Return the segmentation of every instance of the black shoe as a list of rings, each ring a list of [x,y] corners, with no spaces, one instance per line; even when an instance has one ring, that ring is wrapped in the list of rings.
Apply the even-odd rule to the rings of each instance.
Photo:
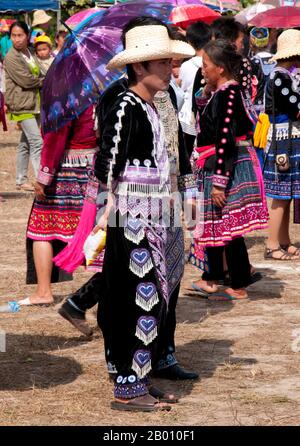
[[[183,369],[177,364],[168,367],[160,370],[154,370],[153,372],[153,376],[159,378],[167,379],[172,380],[195,380],[199,378],[198,374],[194,372],[190,372]]]
[[[85,313],[83,313],[77,310],[71,305],[66,301],[59,309],[58,312],[61,316],[67,320],[77,329],[86,336],[88,337],[92,336],[93,332],[92,328],[88,325],[85,319]]]

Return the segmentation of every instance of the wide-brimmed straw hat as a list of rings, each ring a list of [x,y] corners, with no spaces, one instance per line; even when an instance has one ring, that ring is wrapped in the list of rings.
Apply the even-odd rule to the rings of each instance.
[[[195,55],[195,51],[192,46],[182,41],[170,39],[167,28],[161,25],[150,25],[146,26],[138,26],[128,31],[125,36],[125,50],[113,57],[107,65],[107,69],[110,70],[117,68],[121,68],[129,64],[153,60],[162,59],[176,58],[178,59],[191,57]]]
[[[33,14],[33,18],[32,27],[34,27],[38,25],[44,24],[48,22],[53,18],[49,15],[43,10],[36,10]]]
[[[277,60],[290,58],[296,56],[300,56],[300,31],[293,29],[288,29],[279,36],[277,40],[277,50],[276,54],[272,57],[271,61],[275,61]]]

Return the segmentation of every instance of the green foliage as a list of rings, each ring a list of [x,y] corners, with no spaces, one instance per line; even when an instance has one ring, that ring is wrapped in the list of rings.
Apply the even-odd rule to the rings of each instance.
[[[245,8],[254,4],[257,3],[257,0],[239,0],[239,1],[241,4],[243,8]]]
[[[62,18],[66,18],[80,11],[81,10],[91,8],[95,6],[95,4],[94,0],[73,0],[75,1],[62,0],[61,4],[62,12]]]

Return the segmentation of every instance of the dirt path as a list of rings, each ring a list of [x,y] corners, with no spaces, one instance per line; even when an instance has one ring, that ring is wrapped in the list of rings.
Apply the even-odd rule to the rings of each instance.
[[[264,261],[262,257],[265,234],[259,233],[247,238],[252,263],[265,275],[264,279],[250,287],[250,299],[244,302],[226,303],[213,303],[200,298],[190,289],[191,282],[197,277],[197,271],[192,266],[187,266],[178,306],[177,354],[181,365],[199,372],[201,379],[197,382],[175,383],[161,380],[162,385],[180,396],[181,402],[168,413],[154,414],[127,414],[110,410],[111,385],[107,377],[103,352],[103,339],[98,329],[92,341],[88,342],[56,313],[60,303],[51,308],[27,308],[16,314],[0,314],[0,329],[6,333],[6,352],[0,353],[0,425],[221,425],[287,425],[300,423],[300,314],[299,299],[300,281],[299,277],[300,265]],[[0,263],[0,303],[29,295],[33,287],[24,285],[26,261],[24,235],[32,197],[8,199],[0,205],[0,232],[1,240]],[[14,172],[16,132],[0,142],[0,191],[14,191]],[[64,296],[78,288],[89,276],[81,270],[72,282],[53,286],[56,296]],[[87,316],[91,324],[97,326],[93,309]],[[300,240],[300,227],[293,226],[294,238]]]

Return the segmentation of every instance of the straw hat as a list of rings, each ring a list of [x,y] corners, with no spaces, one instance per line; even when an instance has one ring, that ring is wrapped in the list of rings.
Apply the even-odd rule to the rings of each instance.
[[[44,35],[36,37],[34,41],[34,45],[37,45],[39,43],[45,43],[51,46],[52,46],[52,44],[51,40],[48,36]]]
[[[281,34],[278,38],[277,43],[277,50],[276,54],[272,57],[271,61],[275,61],[281,59],[285,59],[290,58],[296,56],[300,56],[300,31],[293,29],[288,29]]]
[[[161,59],[178,58],[176,59],[191,57],[195,55],[195,51],[192,46],[184,42],[177,40],[171,40],[166,27],[161,25],[149,25],[147,26],[138,26],[128,31],[125,36],[125,50],[113,57],[107,65],[107,69],[110,70],[117,68],[121,68],[129,64],[153,60]]]
[[[38,25],[44,24],[48,22],[53,18],[49,15],[43,10],[36,10],[33,14],[33,18],[32,27],[34,27]]]

